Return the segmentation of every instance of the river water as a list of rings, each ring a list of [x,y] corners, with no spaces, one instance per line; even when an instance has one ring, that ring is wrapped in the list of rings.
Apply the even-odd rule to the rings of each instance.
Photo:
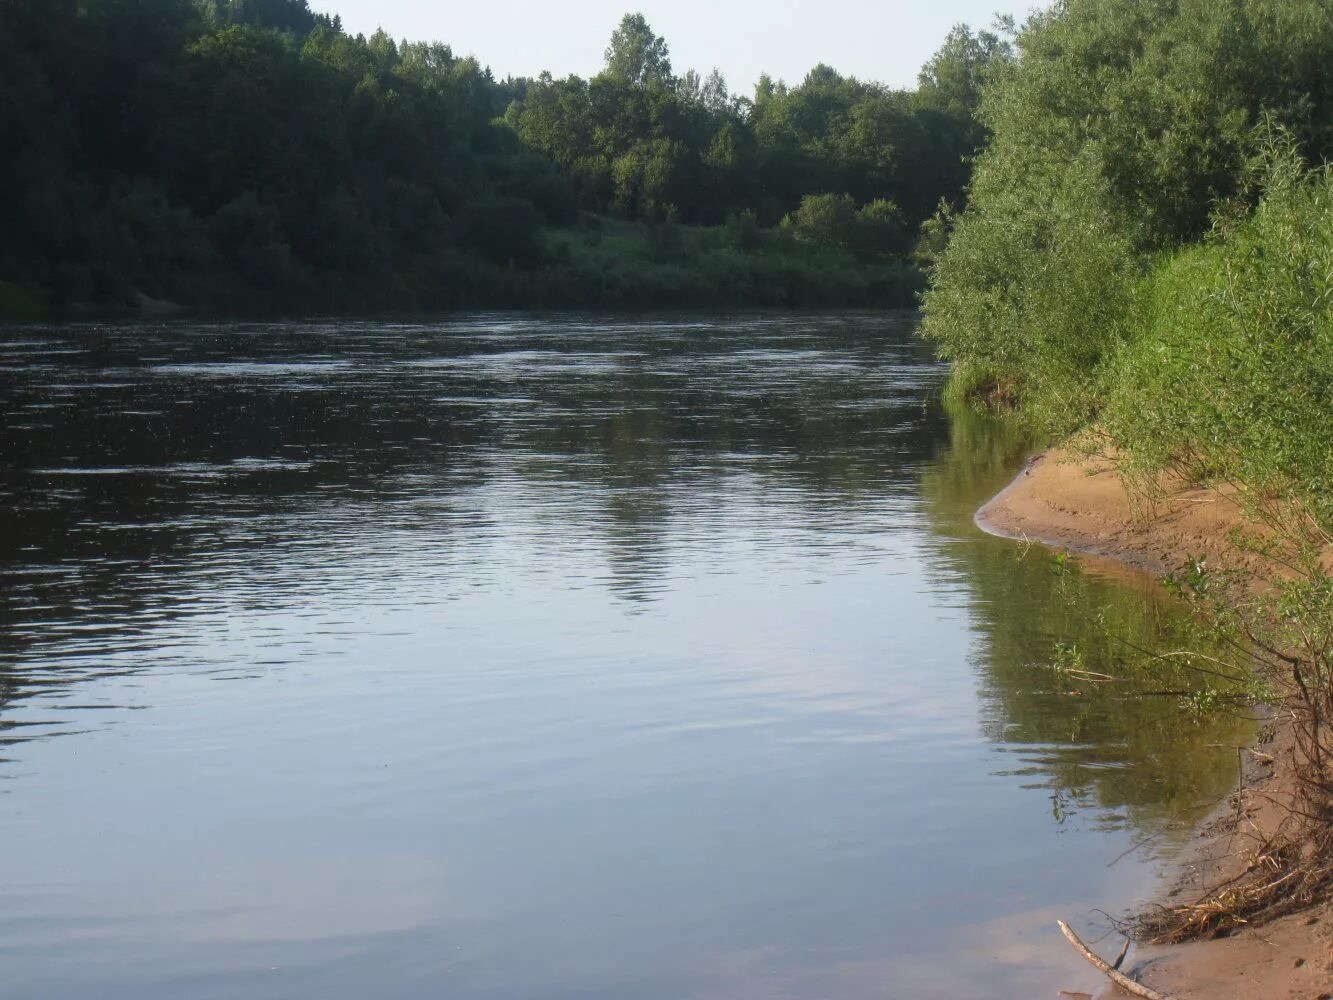
[[[937,400],[946,373],[913,338],[914,316],[560,317],[481,315],[428,324],[172,325],[11,329],[0,334],[0,996],[32,998],[496,998],[1027,998],[1098,985],[1052,928],[1057,915],[1095,929],[1095,908],[1124,911],[1151,889],[1155,861],[1233,780],[1239,725],[1150,692],[1184,682],[1139,676],[1128,646],[1165,642],[1175,615],[1146,581],[1057,568],[1049,553],[982,535],[971,514],[1022,465],[1024,441]],[[1056,642],[1077,649],[1085,668],[1133,679],[1094,686],[1053,669]]]

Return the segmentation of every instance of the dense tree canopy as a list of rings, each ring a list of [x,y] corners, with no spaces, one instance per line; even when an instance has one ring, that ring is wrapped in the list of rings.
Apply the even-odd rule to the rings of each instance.
[[[1020,57],[997,64],[981,94],[982,120],[994,137],[977,162],[967,210],[958,217],[927,301],[926,329],[958,364],[961,384],[1017,392],[1044,408],[1051,422],[1074,427],[1097,409],[1099,370],[1137,327],[1138,280],[1160,255],[1205,236],[1219,208],[1238,196],[1250,204],[1258,191],[1248,184],[1257,128],[1264,120],[1287,129],[1301,155],[1317,165],[1333,155],[1333,8],[1323,0],[1064,0],[1030,19],[1018,39]],[[930,91],[929,76],[952,79],[957,75],[926,67],[920,96]]]
[[[535,299],[598,301],[597,281],[581,291],[557,288],[600,238],[594,216],[640,227],[644,258],[661,261],[665,226],[752,226],[752,237],[725,245],[744,255],[775,249],[832,268],[866,267],[909,249],[909,236],[941,199],[960,200],[966,157],[978,143],[975,84],[1006,51],[998,40],[958,29],[924,74],[920,93],[893,91],[818,67],[797,87],[761,80],[753,99],[733,97],[720,74],[674,73],[667,44],[638,13],[627,15],[611,35],[604,71],[591,78],[497,80],[475,60],[457,58],[447,45],[348,35],[337,18],[313,13],[305,0],[10,0],[0,5],[0,129],[8,140],[0,164],[0,311],[23,301],[35,307],[166,298],[238,311],[284,307],[330,309],[524,303]],[[811,196],[845,197],[881,221],[838,240],[781,239],[776,225]],[[553,242],[551,234],[572,227],[587,238]]]
[[[944,200],[959,202],[967,176],[966,159],[985,138],[975,118],[981,80],[1010,54],[1007,44],[995,35],[959,26],[923,72],[920,91],[899,91],[845,77],[829,66],[818,65],[794,88],[763,76],[751,98],[731,95],[721,74],[672,76],[667,42],[653,34],[640,15],[627,15],[613,37],[604,72],[591,79],[542,77],[527,83],[504,117],[524,142],[547,153],[571,175],[583,207],[594,211],[652,217],[673,213],[686,221],[714,225],[737,211],[752,210],[763,225],[772,225],[797,208],[807,194],[850,194],[859,205],[880,199],[897,203],[909,228],[917,227]]]

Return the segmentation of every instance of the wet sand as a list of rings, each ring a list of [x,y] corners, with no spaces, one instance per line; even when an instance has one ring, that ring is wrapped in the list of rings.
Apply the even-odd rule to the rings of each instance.
[[[1033,457],[1008,487],[977,513],[977,524],[991,533],[1107,558],[1155,574],[1176,570],[1192,558],[1206,558],[1212,565],[1238,568],[1251,565],[1254,557],[1238,551],[1227,539],[1232,529],[1250,527],[1230,493],[1220,490],[1169,486],[1150,503],[1134,500],[1108,459],[1086,459],[1058,449]],[[1327,902],[1310,910],[1217,940],[1170,947],[1144,947],[1133,951],[1130,966],[1141,981],[1179,1000],[1312,1000],[1333,996],[1333,904]],[[1197,831],[1196,842],[1176,861],[1172,887],[1161,903],[1185,902],[1238,870],[1242,858],[1270,836],[1285,815],[1281,803],[1290,796],[1293,781],[1290,736],[1280,711],[1264,743],[1244,752],[1243,786]],[[1108,988],[1107,997],[1123,995]]]

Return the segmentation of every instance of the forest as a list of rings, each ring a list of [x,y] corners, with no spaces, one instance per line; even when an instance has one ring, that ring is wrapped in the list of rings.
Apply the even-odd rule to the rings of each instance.
[[[907,305],[923,286],[921,228],[940,206],[961,203],[970,157],[986,136],[975,115],[984,79],[1011,55],[1004,36],[957,27],[921,72],[916,90],[896,90],[817,66],[796,86],[761,77],[750,96],[732,93],[721,73],[675,72],[667,44],[639,14],[627,14],[611,34],[603,70],[591,78],[496,79],[478,60],[456,56],[448,44],[348,34],[337,18],[311,12],[306,0],[9,0],[0,6],[0,125],[9,152],[0,161],[0,314],[14,317],[96,313],[173,303],[229,315],[491,307],[625,306],[663,304]]]

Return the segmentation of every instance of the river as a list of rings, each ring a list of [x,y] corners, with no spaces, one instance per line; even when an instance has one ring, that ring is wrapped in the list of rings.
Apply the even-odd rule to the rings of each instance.
[[[432,323],[176,324],[14,328],[0,332],[0,594],[0,996],[107,1000],[518,998],[1024,998],[1099,985],[1053,930],[1056,916],[1096,930],[1095,908],[1121,913],[1151,892],[1159,860],[1230,785],[1244,725],[1151,693],[1127,644],[1163,643],[1179,620],[1151,582],[1091,567],[1061,571],[1049,552],[982,535],[971,514],[1021,466],[1027,444],[1011,431],[939,403],[946,372],[913,337],[914,315],[617,317],[473,315]],[[1124,684],[1087,684],[1054,668],[1057,643]]]

